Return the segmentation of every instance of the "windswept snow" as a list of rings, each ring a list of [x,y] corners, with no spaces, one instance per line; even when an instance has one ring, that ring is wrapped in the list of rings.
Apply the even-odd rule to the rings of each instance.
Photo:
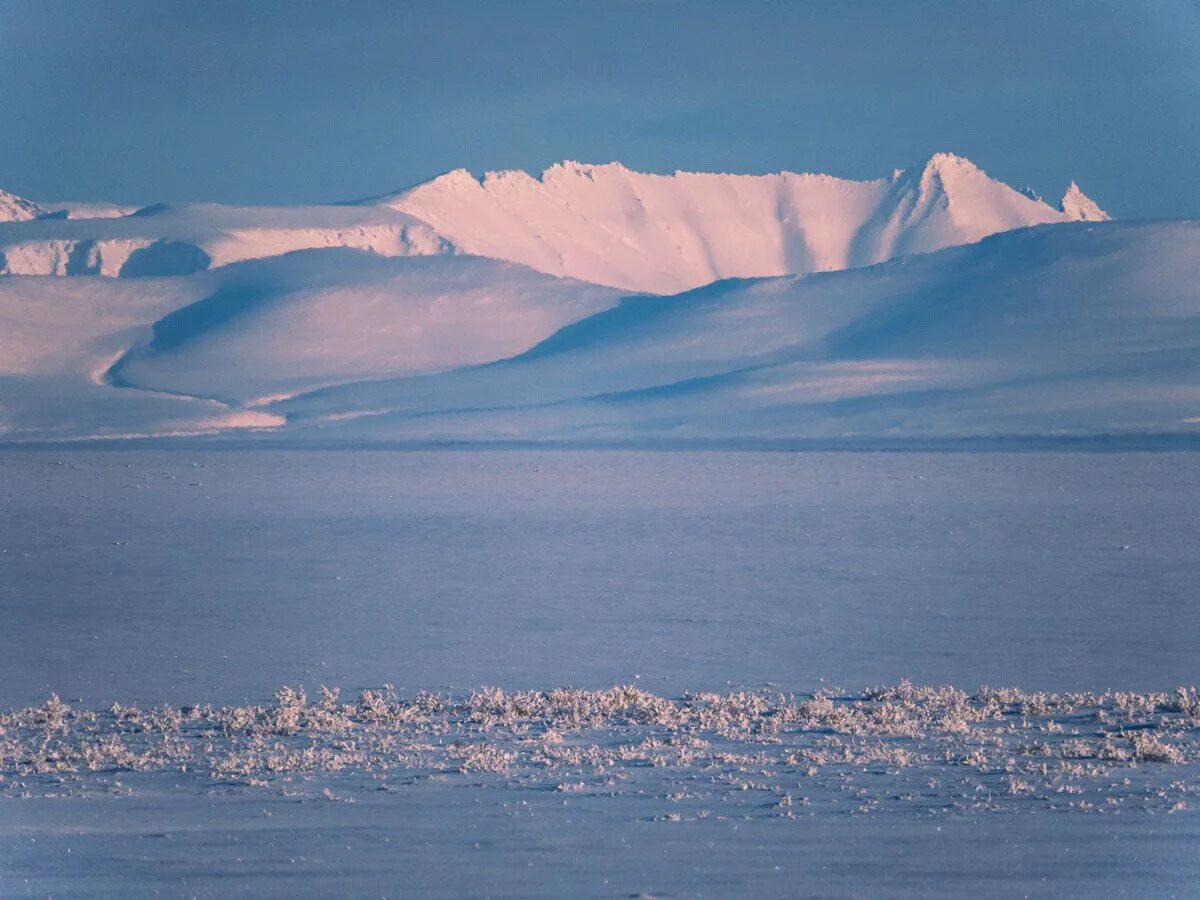
[[[837,270],[974,241],[997,231],[1104,215],[1080,193],[1060,211],[994,180],[967,159],[940,152],[923,165],[865,182],[812,174],[743,175],[683,172],[668,176],[638,173],[617,164],[559,163],[536,177],[523,171],[488,172],[480,179],[460,169],[408,190],[355,204],[289,207],[232,207],[213,204],[155,205],[133,212],[113,205],[57,204],[43,209],[16,199],[0,207],[0,224],[0,273],[35,275],[176,275],[305,249],[347,247],[386,256],[469,254],[517,263],[545,273],[638,292],[673,293],[729,277],[753,277]]]

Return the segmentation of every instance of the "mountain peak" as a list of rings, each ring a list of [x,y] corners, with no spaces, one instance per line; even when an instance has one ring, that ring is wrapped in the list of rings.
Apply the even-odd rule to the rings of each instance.
[[[924,166],[922,172],[923,177],[932,177],[936,176],[943,179],[964,175],[970,176],[977,175],[987,175],[977,165],[967,158],[948,152],[939,152],[931,156]]]
[[[1059,210],[1072,220],[1077,221],[1108,221],[1111,217],[1099,205],[1081,190],[1075,181],[1072,181],[1066,191],[1059,205]]]
[[[436,186],[449,189],[474,186],[478,187],[482,182],[471,171],[465,168],[458,168],[446,172],[429,181],[417,186],[418,188]]]
[[[27,221],[45,215],[46,211],[33,202],[0,189],[0,221]]]

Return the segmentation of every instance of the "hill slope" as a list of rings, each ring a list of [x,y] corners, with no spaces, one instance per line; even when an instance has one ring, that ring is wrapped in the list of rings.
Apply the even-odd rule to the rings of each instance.
[[[266,408],[289,419],[289,428],[346,439],[548,439],[557,441],[1078,435],[1118,432],[1200,431],[1200,223],[1101,224],[1043,227],[993,236],[977,244],[847,272],[718,283],[673,297],[638,297],[563,329],[531,351],[503,362],[433,376],[351,384],[299,396]]]
[[[61,439],[204,433],[283,425],[282,417],[256,409],[256,399],[364,377],[391,377],[489,361],[523,352],[566,324],[616,304],[620,295],[611,289],[555,278],[510,264],[470,257],[387,259],[356,250],[304,251],[185,276],[130,279],[0,277],[0,440]]]
[[[110,379],[125,386],[216,398],[232,404],[252,404],[257,398],[351,380],[436,372],[513,356],[533,346],[565,325],[617,304],[621,294],[611,289],[545,275],[520,266],[476,257],[383,258],[358,251],[336,249],[305,251],[231,266],[212,274],[210,292],[198,301],[178,309],[154,323],[151,338],[132,347],[111,369]]]

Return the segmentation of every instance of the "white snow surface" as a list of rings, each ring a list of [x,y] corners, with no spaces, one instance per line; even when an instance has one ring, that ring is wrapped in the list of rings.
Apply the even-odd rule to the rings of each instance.
[[[489,172],[480,179],[461,169],[402,192],[352,204],[282,207],[234,207],[215,204],[156,205],[133,212],[113,205],[58,204],[45,210],[14,198],[0,210],[0,231],[0,273],[35,275],[175,275],[312,248],[348,247],[386,256],[468,254],[518,263],[546,273],[634,291],[670,294],[729,277],[752,277],[837,270],[978,240],[994,232],[1095,216],[1099,209],[1076,190],[1061,211],[996,181],[967,159],[940,152],[923,165],[867,182],[792,172],[756,175],[679,172],[669,176],[639,173],[618,164],[557,163],[537,177],[522,171]]]

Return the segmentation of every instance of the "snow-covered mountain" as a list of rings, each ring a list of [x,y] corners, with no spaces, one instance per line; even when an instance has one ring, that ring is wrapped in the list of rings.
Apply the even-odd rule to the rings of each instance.
[[[922,166],[866,182],[809,174],[740,175],[680,172],[669,176],[636,173],[618,165],[557,164],[536,177],[522,171],[489,172],[479,179],[460,169],[403,192],[353,204],[294,207],[235,207],[205,204],[148,207],[130,215],[82,218],[87,208],[46,213],[33,205],[21,221],[0,222],[0,273],[42,275],[177,275],[304,249],[347,246],[385,256],[465,254],[518,263],[544,273],[635,291],[673,293],[728,277],[749,277],[837,270],[975,241],[995,232],[1034,225],[1106,217],[1074,184],[1058,210],[994,180],[967,159],[939,153]]]
[[[635,173],[616,163],[601,166],[564,162],[535,177],[521,171],[491,172],[478,180],[462,169],[381,200],[386,205],[426,222],[462,252],[519,262],[539,270],[629,289],[663,293],[684,290],[720,279],[839,270],[976,241],[997,231],[1082,218],[1083,194],[1064,212],[1032,199],[993,179],[968,160],[942,152],[917,169],[897,170],[890,177],[858,182],[825,175],[785,173],[758,176],[679,172],[669,176]]]
[[[460,171],[373,201],[307,207],[152,206],[127,215],[106,206],[36,204],[4,194],[0,227],[0,441],[246,434],[265,441],[779,441],[1168,433],[1200,435],[1200,223],[1115,223],[1072,183],[1058,209],[990,178],[967,160],[941,153],[923,166],[864,183],[814,175],[638,174],[618,166],[557,165],[537,178],[517,171],[474,177]]]
[[[136,212],[139,207],[112,203],[87,201],[79,202],[68,201],[48,202],[43,201],[39,205],[44,209],[44,216],[63,219],[97,219],[116,218],[130,215]]]
[[[519,354],[569,323],[616,304],[622,295],[612,289],[548,276],[520,266],[481,258],[448,256],[390,259],[359,251],[335,248],[294,253],[181,276],[126,279],[11,276],[0,278],[0,440],[61,439],[207,433],[283,425],[284,419],[258,409],[268,399],[331,384],[441,371]]]
[[[615,305],[622,295],[614,289],[548,276],[517,265],[476,257],[447,256],[388,259],[348,249],[301,251],[281,257],[237,264],[212,273],[205,296],[154,322],[150,341],[136,344],[115,363],[105,377],[112,383],[182,395],[212,397],[234,405],[262,405],[262,399],[350,381],[434,373],[517,355],[569,324]]]
[[[298,250],[320,248],[347,248],[363,250],[382,256],[435,255],[454,253],[454,248],[422,222],[385,207],[368,208],[345,205],[275,207],[239,207],[214,204],[158,205],[142,208],[129,215],[101,218],[73,218],[44,216],[31,221],[0,223],[0,274],[31,275],[100,275],[114,277],[183,275],[253,259],[269,258]]]
[[[0,222],[22,222],[37,218],[46,212],[42,208],[30,201],[0,189]]]
[[[1058,207],[1069,219],[1079,221],[1108,221],[1110,217],[1096,202],[1082,192],[1076,183],[1072,180]]]

